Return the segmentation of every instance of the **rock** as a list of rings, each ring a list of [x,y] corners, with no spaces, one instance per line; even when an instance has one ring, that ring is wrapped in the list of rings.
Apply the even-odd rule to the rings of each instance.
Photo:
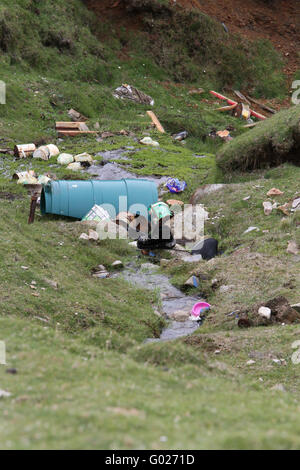
[[[272,316],[271,319],[282,324],[282,323],[289,324],[297,322],[300,322],[300,314],[294,309],[290,305],[287,299],[283,296],[279,296],[267,302],[264,306],[270,308],[272,312]]]
[[[297,255],[299,254],[299,250],[298,245],[295,241],[289,241],[288,246],[286,252],[292,254]]]
[[[195,276],[194,275],[190,277],[184,284],[184,285],[188,287],[192,287],[197,288],[199,285],[199,279]]]
[[[206,260],[210,260],[218,255],[218,242],[216,239],[212,238],[208,238],[198,242],[193,246],[192,250],[192,254],[195,255],[201,255],[202,259]]]
[[[270,215],[273,209],[273,206],[271,202],[269,201],[265,201],[264,203],[263,201],[264,214],[268,216],[269,215]]]
[[[284,194],[285,193],[276,188],[273,188],[269,190],[267,194],[267,196],[280,196]]]
[[[205,195],[218,191],[224,187],[226,185],[222,184],[207,184],[197,189],[196,190],[191,197],[189,203],[195,205],[193,204],[198,204]]]
[[[260,307],[258,311],[258,313],[261,317],[269,319],[271,318],[271,313],[272,313],[270,308],[266,307]]]
[[[181,322],[187,321],[189,319],[190,313],[189,311],[182,310],[178,310],[168,315],[169,318],[176,321]]]
[[[248,360],[250,361],[247,361],[246,365],[252,365],[256,363],[256,361],[252,360]]]

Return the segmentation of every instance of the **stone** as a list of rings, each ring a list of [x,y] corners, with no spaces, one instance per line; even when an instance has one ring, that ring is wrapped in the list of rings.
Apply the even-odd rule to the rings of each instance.
[[[156,141],[155,141],[150,137],[145,137],[139,142],[145,145],[147,145],[155,147],[159,147],[159,143]]]
[[[74,171],[78,171],[82,169],[81,163],[79,162],[73,162],[75,163],[70,163],[67,167],[68,170]]]
[[[252,360],[248,360],[250,361],[247,361],[246,365],[252,365],[256,363],[256,361]]]
[[[260,307],[258,311],[258,313],[260,316],[269,320],[271,317],[271,313],[272,313],[270,308],[266,307]]]
[[[299,254],[299,250],[298,245],[295,241],[289,241],[288,246],[286,252],[292,254],[297,255]]]
[[[190,313],[189,311],[182,310],[178,310],[168,315],[169,318],[176,321],[181,322],[187,321],[189,319]]]
[[[67,165],[74,162],[74,158],[73,155],[65,153],[61,153],[57,159],[57,163],[61,165]]]
[[[201,261],[202,260],[202,256],[200,255],[188,255],[183,257],[182,256],[182,261],[188,263],[196,263]]]

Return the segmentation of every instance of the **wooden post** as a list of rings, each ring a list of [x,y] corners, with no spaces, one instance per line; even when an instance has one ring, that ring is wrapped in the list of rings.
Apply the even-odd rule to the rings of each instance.
[[[148,116],[150,117],[153,123],[156,127],[159,132],[164,133],[165,133],[165,131],[163,127],[156,116],[152,111],[147,111]]]
[[[32,224],[34,222],[35,214],[37,203],[38,196],[39,195],[35,194],[31,196],[31,200],[30,211],[29,215],[28,224]]]

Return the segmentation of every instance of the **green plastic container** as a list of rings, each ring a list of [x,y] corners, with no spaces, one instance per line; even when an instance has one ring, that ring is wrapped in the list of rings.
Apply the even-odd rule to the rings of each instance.
[[[77,181],[52,181],[44,186],[41,197],[41,210],[42,214],[56,214],[81,219],[86,215],[95,204],[103,206],[108,212],[113,219],[122,211],[128,211],[148,217],[148,208],[158,201],[158,194],[156,184],[148,180],[140,179],[123,179],[121,180],[99,180]]]

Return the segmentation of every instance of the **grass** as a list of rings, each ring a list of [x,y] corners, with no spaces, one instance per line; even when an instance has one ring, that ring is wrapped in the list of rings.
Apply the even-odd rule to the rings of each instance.
[[[278,113],[271,118],[258,124],[252,131],[241,136],[233,141],[225,145],[218,153],[218,164],[224,170],[248,170],[260,168],[265,168],[269,166],[277,166],[281,163],[288,161],[299,163],[298,153],[299,149],[299,136],[300,106],[298,105],[286,110],[282,111]]]
[[[255,131],[244,132],[242,121],[212,110],[220,105],[207,93],[211,84],[216,85],[217,68],[208,71],[203,95],[190,95],[191,82],[176,84],[166,69],[172,62],[154,65],[152,56],[131,47],[129,60],[121,60],[112,52],[120,45],[118,37],[113,37],[110,44],[100,43],[92,33],[100,31],[80,2],[73,1],[66,10],[64,2],[34,2],[23,1],[1,3],[0,15],[1,79],[7,83],[7,106],[0,105],[1,146],[13,147],[15,143],[57,143],[61,152],[80,153],[86,150],[100,162],[97,152],[129,146],[135,147],[127,164],[137,174],[174,176],[187,181],[188,187],[179,197],[186,203],[195,189],[205,183],[232,182],[223,190],[202,199],[211,218],[206,225],[206,234],[218,238],[223,256],[191,266],[171,259],[163,270],[179,288],[192,272],[201,277],[200,291],[214,307],[204,325],[191,337],[173,342],[143,344],[144,339],[158,337],[166,321],[157,314],[159,306],[157,293],[138,288],[120,279],[96,279],[91,276],[91,269],[102,263],[110,272],[115,259],[139,264],[145,261],[126,241],[108,240],[96,243],[79,240],[79,234],[87,228],[76,221],[56,216],[36,217],[35,225],[27,226],[29,198],[25,189],[11,180],[12,174],[19,170],[33,169],[39,174],[50,172],[58,178],[88,178],[87,173],[71,173],[54,161],[17,160],[7,155],[0,155],[0,256],[0,339],[6,342],[7,366],[0,365],[0,389],[10,391],[11,397],[0,399],[0,445],[1,449],[284,449],[299,449],[298,366],[291,362],[292,344],[300,335],[300,325],[239,329],[235,318],[224,314],[284,294],[291,303],[299,301],[299,258],[285,253],[289,239],[299,240],[299,218],[297,213],[284,218],[278,211],[266,218],[261,208],[267,191],[275,185],[285,192],[278,201],[284,203],[299,192],[299,168],[287,164],[277,168],[243,173],[223,172],[217,167],[215,155],[223,142],[207,137],[211,130],[233,126],[234,143],[242,133],[249,140]],[[99,143],[92,137],[57,140],[54,128],[55,120],[67,120],[67,110],[72,107],[89,117],[89,128],[99,121],[100,131],[130,130],[134,136],[114,136]],[[115,100],[111,91],[123,82],[132,83],[155,98],[155,111],[168,133],[161,136],[151,127],[146,106]],[[145,132],[160,142],[160,149],[145,148],[138,142]],[[186,144],[176,143],[169,135],[185,129],[190,133]],[[18,44],[10,33],[17,19],[21,17]],[[257,225],[261,231],[242,235],[250,225]],[[221,284],[235,286],[224,294],[218,289]],[[277,384],[283,384],[285,393],[271,389]],[[7,367],[17,369],[17,376],[6,373]],[[273,362],[274,358],[285,359],[281,366]],[[210,282],[216,277],[219,283],[214,289]],[[268,92],[260,78],[256,83]],[[182,71],[172,66],[173,75]],[[246,365],[254,357],[255,365]],[[29,17],[34,27],[28,29]],[[206,156],[199,159],[194,154]]]

